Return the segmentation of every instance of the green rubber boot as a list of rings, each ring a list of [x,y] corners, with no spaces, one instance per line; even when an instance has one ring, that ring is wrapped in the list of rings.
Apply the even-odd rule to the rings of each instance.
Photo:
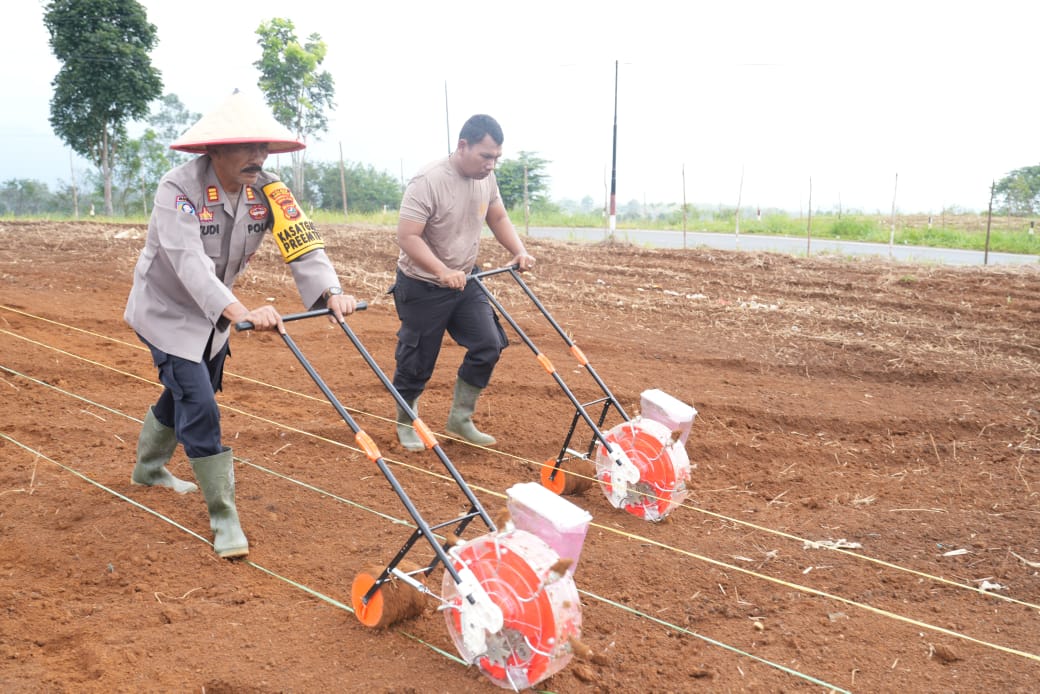
[[[493,445],[497,442],[495,438],[478,430],[472,422],[477,400],[483,389],[469,384],[461,379],[457,379],[455,386],[453,403],[447,421],[446,428],[448,432],[459,436],[473,444],[484,446]]]
[[[413,451],[419,451],[424,450],[425,446],[412,425],[411,421],[405,411],[400,405],[396,405],[397,416],[396,417],[398,438],[400,443],[406,450]],[[415,399],[407,403],[410,409],[418,416],[417,407],[418,396]]]
[[[232,449],[225,447],[223,452],[207,457],[191,459],[191,465],[202,489],[208,508],[211,528],[214,534],[214,551],[222,558],[232,558],[245,556],[249,553],[248,541],[241,529],[235,503],[235,493],[233,459]]]
[[[136,464],[132,472],[131,483],[139,485],[168,487],[180,494],[198,491],[198,486],[192,482],[179,479],[171,474],[166,467],[176,449],[177,443],[174,430],[161,424],[154,415],[153,409],[149,407],[139,437],[136,454]]]

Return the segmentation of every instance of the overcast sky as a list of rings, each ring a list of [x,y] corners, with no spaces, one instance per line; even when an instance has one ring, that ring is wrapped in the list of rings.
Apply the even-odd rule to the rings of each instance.
[[[207,113],[236,88],[256,92],[257,27],[264,20],[287,16],[301,40],[317,32],[329,47],[323,67],[335,80],[337,105],[327,133],[308,147],[311,160],[335,161],[343,157],[406,178],[425,162],[446,154],[466,117],[481,111],[497,117],[505,132],[504,157],[515,158],[522,149],[549,161],[551,197],[604,201],[610,182],[617,60],[617,201],[693,203],[773,207],[797,211],[808,206],[811,182],[812,208],[890,212],[894,199],[899,212],[939,212],[945,205],[985,211],[991,182],[1018,168],[1040,164],[1036,75],[1040,54],[1040,2],[985,2],[736,0],[729,2],[577,2],[555,1],[331,3],[308,0],[256,0],[246,3],[144,0],[149,20],[157,26],[159,43],[150,57],[162,74],[165,93],[175,93],[192,112]],[[59,69],[42,22],[44,1],[26,0],[5,6],[5,59],[0,65],[5,92],[0,118],[0,181],[28,177],[52,184],[70,181],[70,153],[48,125],[51,81]],[[75,158],[79,172],[89,165]]]

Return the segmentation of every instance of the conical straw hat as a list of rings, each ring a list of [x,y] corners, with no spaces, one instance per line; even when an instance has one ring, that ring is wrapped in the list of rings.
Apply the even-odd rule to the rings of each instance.
[[[199,154],[205,153],[207,145],[268,142],[270,154],[285,153],[304,149],[306,145],[295,138],[292,132],[276,121],[267,107],[236,89],[218,108],[203,117],[170,145],[170,149]]]

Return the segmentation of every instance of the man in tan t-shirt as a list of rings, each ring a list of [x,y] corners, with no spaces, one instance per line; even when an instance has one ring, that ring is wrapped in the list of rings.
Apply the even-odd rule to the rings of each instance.
[[[495,438],[478,430],[472,421],[477,399],[487,386],[499,356],[509,342],[485,294],[466,278],[476,269],[481,231],[486,223],[497,240],[514,258],[510,261],[523,272],[534,266],[535,259],[529,255],[509,218],[498,189],[494,168],[502,153],[503,134],[500,125],[490,115],[473,115],[462,127],[455,152],[426,166],[408,183],[401,205],[396,241],[400,248],[395,285],[391,288],[401,325],[399,332],[393,385],[413,410],[434,370],[445,331],[468,351],[458,369],[453,402],[445,429],[476,445],[493,446]],[[403,408],[397,406],[397,430],[401,445],[408,450],[422,450],[424,445]]]

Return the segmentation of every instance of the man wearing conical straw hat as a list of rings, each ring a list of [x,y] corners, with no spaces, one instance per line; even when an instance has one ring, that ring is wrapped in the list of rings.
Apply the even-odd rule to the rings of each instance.
[[[250,309],[234,295],[232,286],[266,236],[272,235],[292,273],[305,308],[330,310],[336,322],[356,309],[356,300],[342,291],[336,271],[326,255],[321,236],[277,176],[261,169],[269,153],[292,152],[306,147],[274,119],[266,107],[237,91],[170,145],[172,149],[201,155],[165,174],[158,186],[144,247],[137,262],[124,318],[150,350],[165,390],[147,412],[137,446],[137,457],[131,480],[135,484],[170,488],[181,494],[198,490],[196,484],[174,477],[166,467],[178,443],[182,444],[207,503],[216,554],[229,558],[245,556],[250,551],[237,514],[232,449],[222,444],[220,417],[215,395],[221,389],[224,360],[228,355],[229,326],[246,320],[259,329],[285,331],[278,311],[269,303]]]

